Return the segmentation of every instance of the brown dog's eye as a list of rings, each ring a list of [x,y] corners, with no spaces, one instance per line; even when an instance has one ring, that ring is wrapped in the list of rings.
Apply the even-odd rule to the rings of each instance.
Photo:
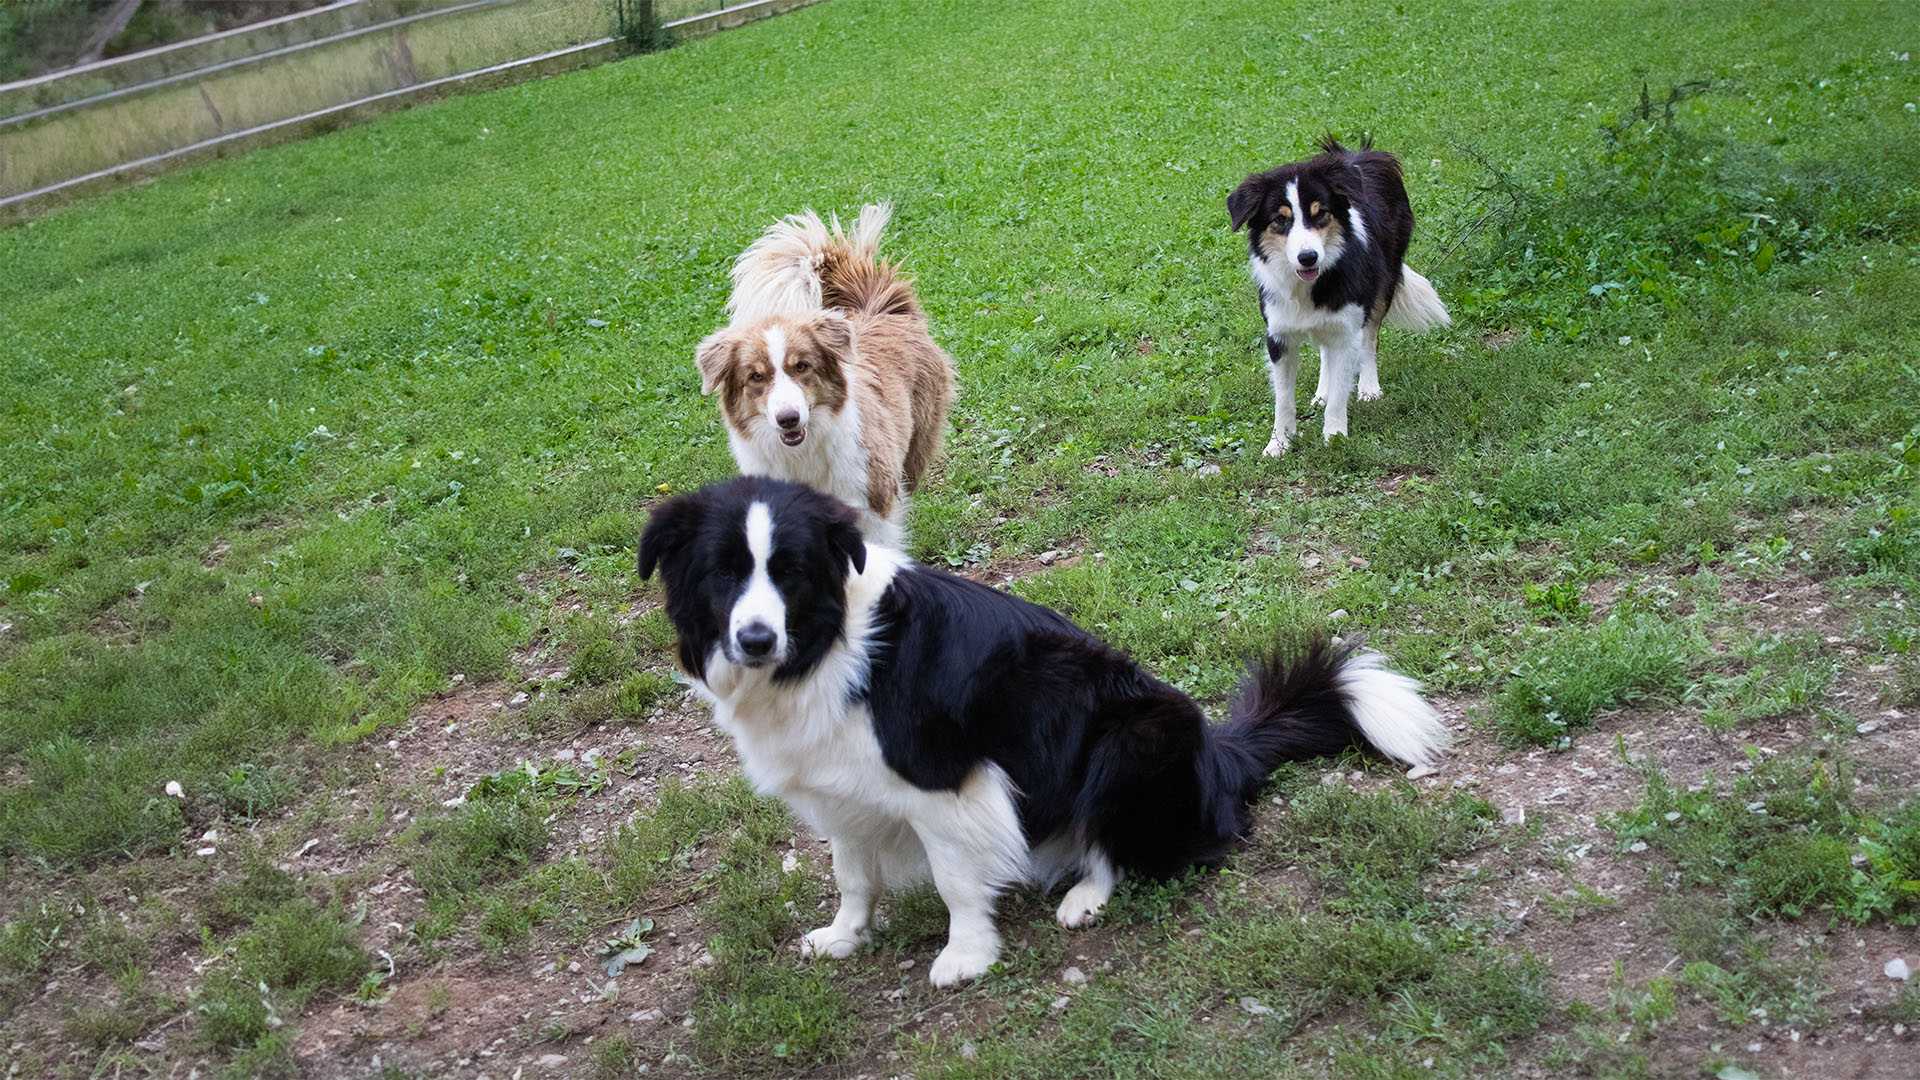
[[[795,374],[802,374],[810,370],[812,364],[808,361],[803,360],[797,362],[793,365],[792,369]]]
[[[766,381],[766,374],[757,370],[751,372],[748,377],[749,383],[760,383]]]

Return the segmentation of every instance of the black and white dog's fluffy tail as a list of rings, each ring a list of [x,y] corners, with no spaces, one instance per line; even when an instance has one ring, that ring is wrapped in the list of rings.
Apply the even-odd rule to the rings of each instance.
[[[1256,797],[1269,774],[1282,763],[1336,754],[1358,743],[1406,765],[1426,765],[1446,748],[1450,733],[1441,718],[1419,694],[1416,682],[1390,668],[1382,655],[1352,645],[1336,646],[1321,640],[1297,655],[1279,651],[1252,665],[1242,683],[1227,723],[1210,729],[1199,772],[1216,819],[1234,821],[1236,833],[1245,831],[1244,808]]]

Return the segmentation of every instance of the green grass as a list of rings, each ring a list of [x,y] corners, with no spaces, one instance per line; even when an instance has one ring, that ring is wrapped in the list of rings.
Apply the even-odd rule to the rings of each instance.
[[[0,874],[0,1001],[27,1003],[58,970],[63,994],[110,994],[116,951],[148,966],[201,934],[221,959],[188,984],[148,989],[191,1010],[194,1035],[236,1072],[291,1070],[298,999],[350,993],[372,964],[320,986],[268,986],[237,955],[272,926],[318,958],[373,939],[277,862],[315,832],[342,832],[364,871],[410,875],[429,900],[400,943],[404,971],[587,944],[659,905],[695,910],[716,962],[687,977],[697,1024],[658,1047],[720,1074],[838,1067],[892,1073],[893,1027],[925,1004],[878,1004],[865,966],[929,953],[941,920],[927,894],[895,902],[876,958],[803,966],[788,951],[825,887],[818,868],[780,869],[791,823],[738,785],[662,785],[597,846],[560,856],[587,796],[547,770],[562,741],[652,723],[685,700],[667,672],[672,629],[630,570],[648,501],[731,473],[722,427],[690,368],[691,345],[722,320],[729,260],[778,214],[895,200],[890,250],[908,264],[962,383],[944,466],[913,502],[913,554],[934,565],[1007,567],[1055,547],[1081,556],[1014,583],[1215,704],[1249,652],[1329,630],[1362,636],[1491,727],[1503,765],[1534,747],[1616,734],[1622,707],[1655,741],[1706,724],[1724,757],[1755,727],[1817,721],[1818,740],[1700,794],[1660,780],[1617,825],[1635,858],[1727,900],[1708,928],[1661,922],[1684,962],[1585,1014],[1476,912],[1518,876],[1455,871],[1494,843],[1526,852],[1470,795],[1358,794],[1283,777],[1285,807],[1226,871],[1124,887],[1106,921],[1114,964],[1056,1012],[1052,974],[1072,949],[1037,904],[1016,901],[993,1010],[959,997],[953,1031],[906,1040],[925,1075],[1475,1075],[1564,1060],[1594,1076],[1664,1070],[1696,1012],[1724,1044],[1740,1008],[1817,1018],[1822,973],[1775,931],[1784,919],[1911,920],[1920,831],[1911,805],[1853,789],[1840,770],[1859,700],[1833,691],[1877,679],[1876,711],[1919,701],[1919,470],[1920,144],[1911,131],[1920,75],[1887,44],[1914,21],[1901,7],[1377,4],[1339,13],[1289,3],[998,5],[833,1],[747,29],[562,78],[457,100],[165,178],[0,234]],[[1221,200],[1244,172],[1296,156],[1325,128],[1400,152],[1421,224],[1410,257],[1453,307],[1454,330],[1383,339],[1384,400],[1356,408],[1352,438],[1269,462],[1259,320]],[[402,780],[355,773],[370,746],[455,676],[539,696],[495,725],[539,764],[528,785],[441,808]],[[40,1009],[34,1022],[120,1053],[128,1027],[96,1013]],[[261,838],[258,853],[192,856],[207,829]],[[529,676],[513,660],[531,645],[565,674]],[[1763,956],[1718,931],[1751,923]]]
[[[538,795],[525,790],[474,799],[418,826],[419,853],[414,858],[414,875],[429,895],[458,896],[526,867],[548,841],[547,802]]]
[[[1646,612],[1610,617],[1597,625],[1559,632],[1530,653],[1494,700],[1494,722],[1501,735],[1511,743],[1553,746],[1565,745],[1569,731],[1590,726],[1600,711],[1639,702],[1651,696],[1676,694],[1685,687],[1691,663],[1701,650],[1686,629]]]
[[[1640,805],[1611,819],[1610,825],[1625,844],[1651,847],[1670,857],[1679,888],[1707,890],[1730,901],[1743,915],[1798,915],[1823,911],[1861,922],[1884,917],[1910,924],[1920,917],[1920,801],[1910,800],[1876,808],[1859,800],[1852,768],[1846,761],[1807,757],[1764,758],[1756,752],[1750,769],[1727,783],[1710,775],[1698,788],[1678,790],[1658,767],[1645,766],[1645,796]]]
[[[972,1056],[960,1052],[957,1039],[928,1040],[918,1048],[924,1076],[951,1077],[1190,1076],[1213,1072],[1231,1075],[1311,1075],[1316,1059],[1343,1076],[1476,1075],[1502,1065],[1504,1041],[1532,1032],[1549,1014],[1543,971],[1533,958],[1500,947],[1433,886],[1439,865],[1483,846],[1491,837],[1486,804],[1463,794],[1444,800],[1417,800],[1407,790],[1366,794],[1292,774],[1278,784],[1288,810],[1259,848],[1297,860],[1334,897],[1316,911],[1234,872],[1222,875],[1215,906],[1163,892],[1161,903],[1122,902],[1107,918],[1141,918],[1139,963],[1121,965],[1057,1007],[1046,986],[1020,992],[997,1029],[970,1038]]]

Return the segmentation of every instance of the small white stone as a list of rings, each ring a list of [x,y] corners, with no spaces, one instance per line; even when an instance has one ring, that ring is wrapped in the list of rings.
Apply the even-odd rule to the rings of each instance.
[[[782,874],[793,874],[799,866],[799,858],[797,852],[790,849],[783,856],[781,866]]]
[[[1241,1009],[1251,1016],[1260,1017],[1274,1015],[1274,1010],[1256,998],[1251,996],[1240,997],[1238,1003]]]
[[[1050,1006],[1051,1010],[1057,1012],[1065,1010],[1071,1004],[1071,999],[1066,996],[1059,996],[1054,999]]]
[[[1643,841],[1637,841],[1628,846],[1628,851],[1634,853],[1639,853],[1644,852],[1648,849],[1648,845]]]
[[[177,780],[167,782],[164,789],[166,795],[178,799],[184,799],[184,790],[181,784]]]
[[[1349,613],[1345,608],[1340,608],[1328,613],[1327,618],[1328,622],[1339,622],[1349,617]]]
[[[550,1069],[563,1067],[567,1064],[568,1060],[565,1056],[557,1054],[546,1054],[537,1059],[535,1064],[541,1067]]]
[[[1905,981],[1909,979],[1911,972],[1909,966],[1903,958],[1895,957],[1887,962],[1883,969],[1885,975],[1890,979],[1901,981]]]
[[[217,849],[212,846],[200,847],[195,851],[195,855],[204,857],[216,854]]]
[[[1869,734],[1879,729],[1882,725],[1877,721],[1867,721],[1856,725],[1856,732],[1860,734]]]
[[[576,754],[572,749],[568,748],[556,751],[554,755],[555,760],[560,761],[571,761],[575,759]]]
[[[1501,808],[1501,818],[1504,825],[1517,826],[1525,823],[1526,817],[1524,807],[1517,803]]]
[[[1088,981],[1088,977],[1077,965],[1065,969],[1061,974],[1061,980],[1069,985],[1085,985]]]

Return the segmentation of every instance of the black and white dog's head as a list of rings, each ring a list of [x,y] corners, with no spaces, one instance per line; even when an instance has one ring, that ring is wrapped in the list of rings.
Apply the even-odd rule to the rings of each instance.
[[[666,594],[666,611],[678,634],[682,664],[693,677],[704,679],[707,666],[717,658],[744,668],[772,668],[775,679],[794,678],[812,669],[840,637],[845,616],[847,575],[865,570],[866,550],[854,509],[803,485],[757,477],[742,477],[674,498],[654,509],[639,546],[638,571],[643,580],[659,569]]]
[[[1249,176],[1226,200],[1232,229],[1248,228],[1252,257],[1263,261],[1276,262],[1308,284],[1338,263],[1351,237],[1364,247],[1367,228],[1355,205],[1363,184],[1344,147],[1330,136],[1321,141],[1322,155]]]

